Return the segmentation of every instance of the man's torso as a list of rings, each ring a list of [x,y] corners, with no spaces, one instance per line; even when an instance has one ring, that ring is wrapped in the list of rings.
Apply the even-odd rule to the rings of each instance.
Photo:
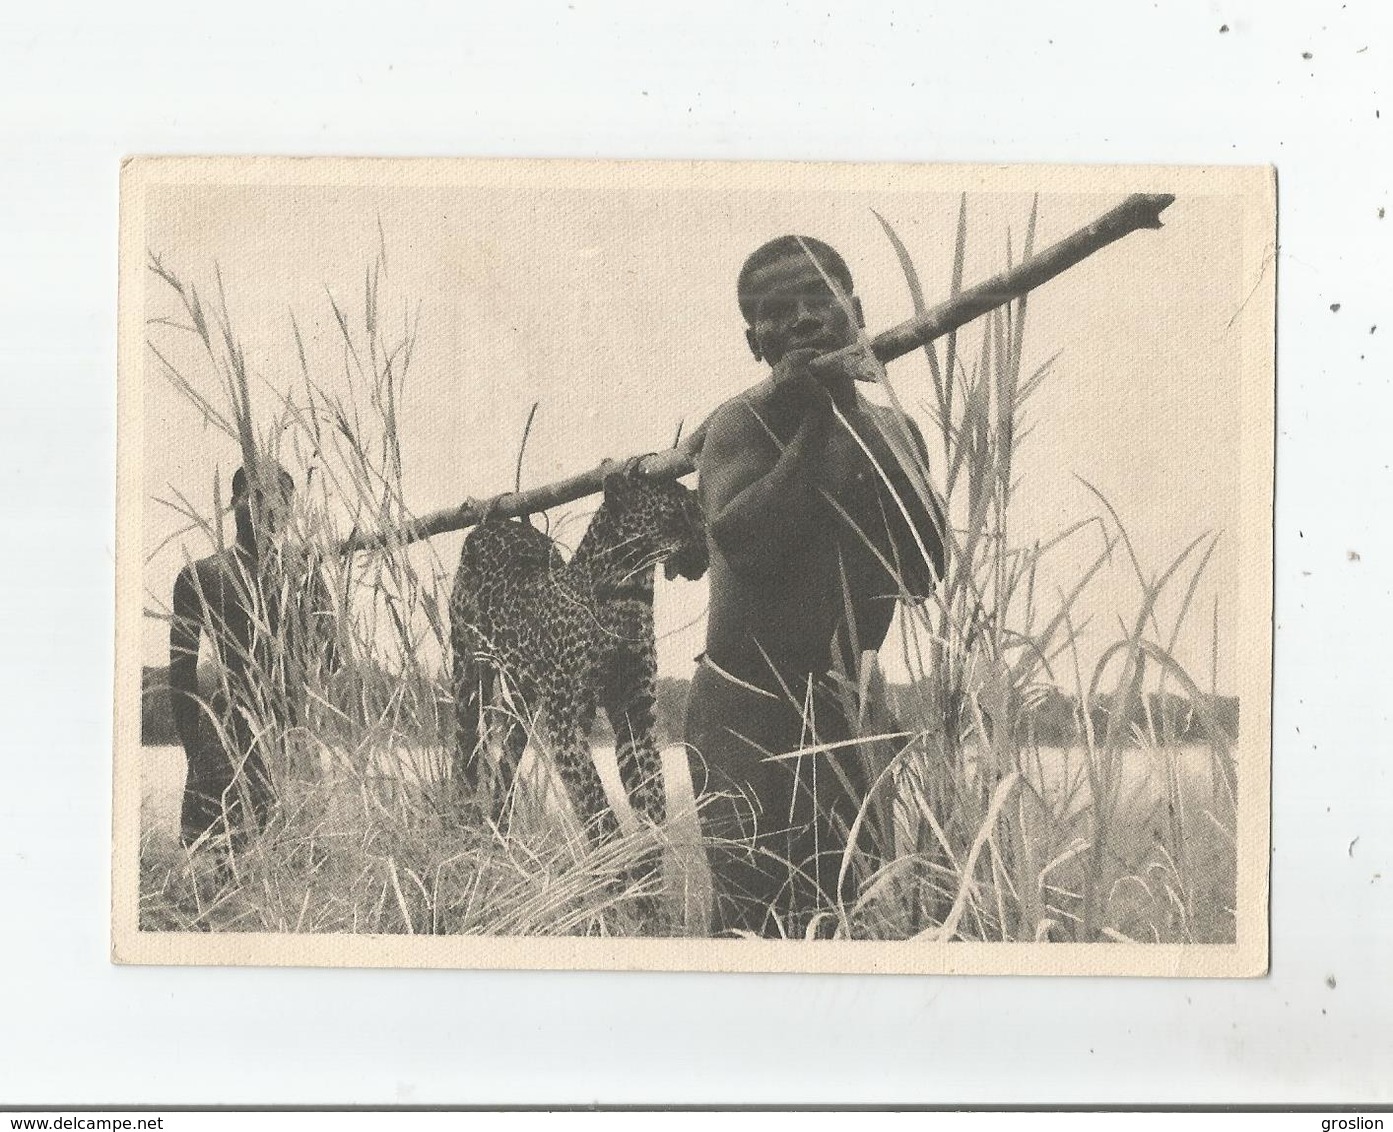
[[[888,631],[899,589],[894,567],[897,552],[886,528],[889,509],[898,507],[884,480],[903,479],[884,432],[899,426],[892,413],[859,399],[834,423],[810,467],[820,499],[787,550],[783,569],[766,578],[736,571],[716,544],[711,547],[711,610],[708,621],[708,654],[725,668],[764,687],[770,682],[770,661],[787,677],[824,672],[833,664],[833,634],[850,663],[860,651],[878,649]],[[745,430],[752,442],[764,445],[770,467],[797,430],[800,418],[772,403],[772,384],[767,381],[721,406],[716,415],[745,413],[758,420]]]

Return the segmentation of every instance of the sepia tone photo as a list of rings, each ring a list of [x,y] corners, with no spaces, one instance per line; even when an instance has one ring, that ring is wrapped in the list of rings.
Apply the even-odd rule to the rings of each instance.
[[[1269,169],[136,158],[122,168],[112,951],[119,962],[625,969],[1253,976],[1267,971],[1276,183]]]

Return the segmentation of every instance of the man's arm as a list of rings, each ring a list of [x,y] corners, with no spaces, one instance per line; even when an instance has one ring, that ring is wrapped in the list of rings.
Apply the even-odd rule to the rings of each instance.
[[[203,609],[195,565],[186,565],[177,576],[173,590],[170,641],[169,683],[172,713],[176,731],[187,753],[197,745],[201,716],[197,670]]]
[[[926,444],[920,428],[914,420],[907,418],[912,439],[916,449],[922,471],[926,500],[915,493],[915,507],[910,508],[911,514],[917,518],[916,526],[923,544],[929,553],[930,561],[936,580],[943,577],[946,566],[947,523],[945,507],[929,478],[929,462]],[[924,596],[933,589],[932,579]]]
[[[790,552],[805,542],[814,519],[814,508],[819,498],[812,458],[822,450],[832,419],[829,404],[815,402],[805,409],[797,430],[781,452],[758,414],[757,407],[743,400],[736,400],[723,407],[712,421],[698,461],[700,494],[711,537],[734,570],[761,576],[775,573]]]
[[[888,499],[886,507],[888,524],[892,535],[903,584],[913,597],[925,597],[932,593],[945,568],[946,521],[944,508],[928,477],[929,466],[927,448],[920,428],[911,417],[897,415],[885,425],[902,439],[891,442],[892,464],[886,471],[898,502]],[[913,452],[903,452],[905,430]]]

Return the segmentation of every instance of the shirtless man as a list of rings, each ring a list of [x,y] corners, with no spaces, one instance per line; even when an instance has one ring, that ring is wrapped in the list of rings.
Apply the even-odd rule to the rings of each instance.
[[[181,838],[187,847],[206,837],[226,836],[234,846],[244,841],[250,827],[264,825],[273,796],[267,761],[268,745],[302,719],[305,680],[316,650],[329,670],[338,662],[326,620],[332,617],[321,573],[309,569],[302,556],[290,557],[279,539],[295,489],[292,477],[279,465],[269,464],[259,485],[250,485],[246,468],[238,468],[231,485],[237,535],[234,547],[184,566],[174,584],[170,633],[170,687],[174,724],[186,754],[188,770],[181,812]],[[220,679],[207,696],[201,696],[197,671],[200,639],[206,633]],[[286,593],[294,595],[292,610],[281,609]]]
[[[765,244],[750,256],[739,275],[738,297],[752,354],[772,367],[769,377],[713,413],[698,463],[700,496],[708,527],[710,594],[706,650],[691,687],[684,730],[697,791],[713,794],[703,809],[716,897],[715,929],[800,937],[815,910],[835,904],[845,836],[867,788],[854,747],[774,761],[767,757],[846,740],[855,733],[827,679],[832,672],[857,673],[861,652],[878,650],[888,634],[897,598],[928,596],[943,568],[942,511],[932,494],[926,504],[903,465],[928,469],[923,437],[914,423],[863,399],[846,372],[819,380],[807,369],[810,359],[855,343],[864,320],[846,264],[828,244],[788,235]]]

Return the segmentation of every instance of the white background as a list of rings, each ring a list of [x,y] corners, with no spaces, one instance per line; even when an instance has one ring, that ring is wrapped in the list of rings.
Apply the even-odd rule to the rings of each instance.
[[[261,3],[10,6],[0,17],[0,472],[7,537],[0,567],[3,787],[0,791],[0,1102],[912,1101],[953,1102],[1393,1100],[1393,834],[1386,654],[1390,619],[1389,446],[1393,223],[1389,132],[1393,125],[1393,16],[1386,3],[833,4],[550,4]],[[1280,200],[1277,641],[1274,755],[1273,975],[1250,982],[519,974],[446,972],[118,969],[107,964],[117,175],[119,158],[138,151],[1277,164]]]

